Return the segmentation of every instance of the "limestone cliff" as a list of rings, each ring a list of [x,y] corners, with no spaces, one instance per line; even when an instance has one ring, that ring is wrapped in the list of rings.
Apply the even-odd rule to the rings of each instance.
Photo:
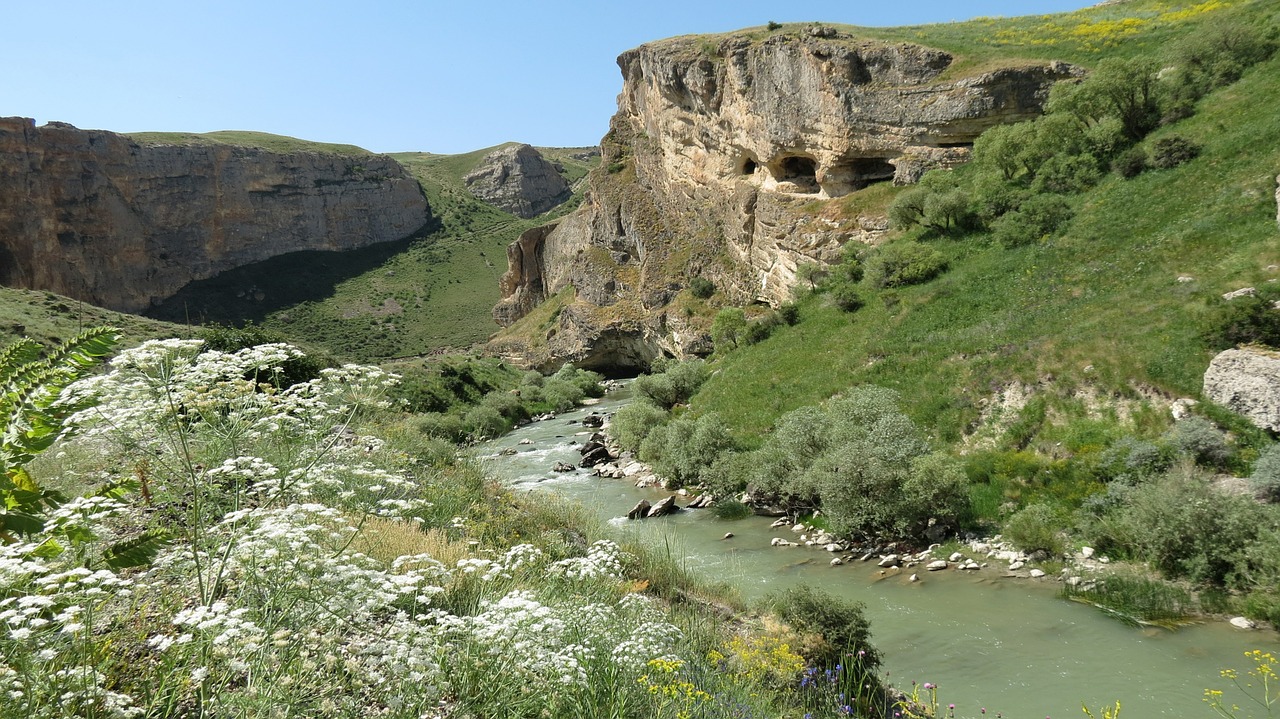
[[[776,33],[760,40],[746,33],[707,38],[679,38],[642,46],[619,57],[624,83],[610,131],[602,143],[603,158],[581,208],[536,238],[522,237],[503,285],[504,300],[493,314],[505,326],[529,312],[536,298],[554,297],[566,286],[576,289],[575,312],[561,312],[556,332],[534,350],[507,332],[499,336],[494,349],[537,364],[553,364],[557,358],[593,364],[595,354],[616,353],[617,346],[594,349],[570,338],[602,335],[602,329],[628,327],[629,355],[682,354],[691,346],[706,347],[705,335],[667,308],[693,275],[708,277],[736,302],[781,302],[789,296],[799,264],[832,260],[846,241],[874,242],[888,227],[883,217],[828,218],[808,211],[816,202],[848,194],[876,182],[913,183],[927,169],[966,162],[975,137],[994,124],[1026,120],[1039,114],[1053,82],[1081,75],[1077,68],[1058,62],[1023,64],[955,78],[946,72],[954,60],[949,53],[916,45],[869,42],[820,26],[805,31]]]
[[[431,213],[420,187],[396,161],[384,156],[303,151],[281,152],[217,143],[171,145],[138,143],[122,135],[52,123],[38,127],[26,118],[1,118],[0,123],[0,285],[53,291],[111,309],[135,312],[169,296],[192,280],[207,278],[234,267],[299,250],[343,250],[403,238],[425,226]]]
[[[573,195],[570,186],[558,172],[556,165],[547,160],[532,146],[526,144],[508,146],[494,151],[481,160],[478,166],[463,178],[468,190],[478,199],[525,219],[544,213],[569,199]]]

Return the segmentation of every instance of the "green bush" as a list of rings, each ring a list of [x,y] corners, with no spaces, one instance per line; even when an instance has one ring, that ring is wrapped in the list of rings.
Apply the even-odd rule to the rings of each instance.
[[[1280,349],[1280,312],[1273,309],[1273,304],[1280,299],[1280,289],[1273,286],[1263,286],[1251,297],[1239,297],[1229,301],[1221,301],[1212,307],[1205,322],[1202,336],[1211,349],[1222,350],[1246,344],[1260,344]]]
[[[1032,504],[1011,515],[1006,522],[1003,529],[1004,535],[1025,552],[1044,551],[1054,556],[1061,556],[1063,549],[1062,538],[1058,531],[1066,524],[1057,510],[1045,504]]]
[[[496,438],[510,430],[511,424],[500,412],[492,407],[484,405],[477,405],[469,410],[464,417],[463,422],[472,438],[478,440]]]
[[[242,327],[218,325],[204,326],[198,336],[205,341],[204,349],[230,353],[264,344],[287,343],[287,339],[278,332],[249,323]],[[271,381],[277,382],[280,387],[288,387],[298,383],[310,381],[319,377],[321,370],[335,365],[335,362],[310,352],[307,356],[290,359],[282,364],[282,372]]]
[[[651,465],[658,476],[664,479],[667,487],[671,489],[703,483],[710,479],[709,470],[720,455],[735,449],[735,443],[731,437],[726,426],[717,414],[712,413],[693,419],[683,417],[653,428],[640,446],[640,458]]]
[[[914,241],[903,241],[882,246],[870,259],[867,268],[867,280],[873,287],[880,288],[898,287],[924,283],[942,273],[947,267],[946,261],[938,251]]]
[[[794,326],[800,320],[800,313],[799,306],[793,302],[786,302],[779,306],[777,311],[780,319],[789,326]]]
[[[637,400],[618,410],[611,422],[608,431],[609,435],[626,451],[637,452],[645,439],[654,429],[669,421],[669,413],[648,401]]]
[[[904,191],[896,196],[892,202],[888,211],[888,216],[892,227],[896,229],[907,229],[923,221],[925,200],[930,194],[925,188],[915,187]]]
[[[928,445],[915,425],[897,409],[897,394],[879,387],[863,386],[828,402],[824,407],[803,407],[782,417],[765,445],[750,455],[750,483],[761,492],[778,497],[786,505],[799,511],[821,507],[834,531],[862,538],[920,538],[931,525],[944,530],[954,529],[967,509],[967,482],[960,464],[945,456],[928,454]]]
[[[723,354],[731,351],[744,343],[744,338],[747,328],[745,313],[741,308],[733,307],[727,307],[719,311],[713,320],[710,331],[716,354]]]
[[[1219,584],[1243,581],[1237,569],[1244,563],[1246,549],[1254,542],[1260,527],[1265,525],[1261,507],[1250,499],[1220,494],[1211,487],[1207,478],[1191,467],[1180,466],[1154,481],[1134,488],[1126,507],[1120,510],[1117,519],[1125,526],[1119,534],[1130,538],[1129,554],[1146,561],[1170,575]]]
[[[1101,177],[1098,159],[1088,153],[1074,154],[1061,153],[1051,157],[1041,164],[1037,171],[1035,179],[1031,186],[1033,191],[1037,193],[1079,193],[1095,185]]]
[[[1004,247],[1014,247],[1030,244],[1053,234],[1062,226],[1071,219],[1073,212],[1066,200],[1058,195],[1048,194],[1032,195],[1015,211],[1007,213],[993,223],[992,228],[995,239]]]
[[[1159,139],[1153,144],[1151,154],[1151,164],[1155,167],[1161,169],[1171,169],[1196,158],[1200,152],[1200,147],[1194,143],[1180,136],[1170,136]]]
[[[1177,451],[1193,459],[1197,464],[1213,467],[1223,467],[1232,456],[1224,433],[1210,421],[1200,416],[1191,416],[1180,421],[1166,434],[1166,440]]]
[[[1230,22],[1209,27],[1189,35],[1174,46],[1172,56],[1179,69],[1174,84],[1193,101],[1215,88],[1237,81],[1247,68],[1269,58],[1276,48],[1274,35],[1264,35],[1257,27],[1237,22]]]
[[[1112,163],[1112,170],[1125,179],[1130,179],[1144,172],[1147,168],[1148,158],[1146,150],[1136,145],[1118,155]]]
[[[435,412],[428,412],[417,415],[412,424],[415,430],[426,436],[455,442],[463,440],[468,432],[467,426],[461,417],[451,414],[446,414]]]
[[[832,281],[828,286],[828,293],[835,305],[840,309],[846,312],[854,312],[861,308],[865,303],[855,283],[847,280]]]
[[[879,667],[881,659],[878,651],[871,642],[870,624],[864,615],[865,605],[835,596],[821,589],[806,585],[784,589],[770,596],[769,603],[780,618],[798,632],[820,635],[823,644],[809,649],[805,658],[813,665],[819,666],[843,663],[845,668],[872,674]]]
[[[1280,443],[1272,445],[1261,454],[1255,464],[1250,479],[1250,487],[1269,501],[1280,502]]]
[[[693,296],[702,299],[708,299],[715,293],[716,289],[715,285],[710,281],[700,276],[692,278],[689,284],[690,291]]]
[[[710,369],[702,359],[694,359],[663,366],[665,370],[658,374],[641,375],[634,381],[634,388],[638,396],[647,399],[659,407],[669,409],[678,404],[686,402],[693,396],[710,375]]]

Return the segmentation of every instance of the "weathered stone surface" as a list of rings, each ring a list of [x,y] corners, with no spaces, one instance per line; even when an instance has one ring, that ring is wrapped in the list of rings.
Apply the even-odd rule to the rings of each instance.
[[[926,169],[964,162],[974,139],[986,128],[1039,115],[1052,83],[1081,74],[1064,63],[1032,63],[941,81],[953,58],[946,52],[910,44],[893,45],[857,39],[832,30],[831,34],[781,33],[760,41],[741,34],[722,36],[710,47],[705,39],[679,38],[645,45],[619,56],[624,84],[610,132],[602,143],[602,167],[593,173],[582,206],[548,231],[517,241],[494,316],[505,326],[519,319],[539,302],[572,288],[570,303],[538,342],[505,336],[490,347],[530,366],[630,361],[663,353],[684,357],[710,351],[705,332],[667,308],[693,276],[704,276],[737,305],[759,299],[774,304],[788,300],[801,265],[836,261],[843,243],[876,241],[889,229],[883,215],[833,219],[798,211],[800,207],[882,181],[910,182]]]
[[[651,503],[646,499],[641,499],[627,514],[628,519],[639,519],[646,518],[651,508]]]
[[[559,173],[556,166],[547,160],[533,146],[522,144],[501,148],[487,155],[464,179],[469,191],[478,199],[523,218],[532,218],[549,210],[569,199],[572,193],[570,186]]]
[[[1204,394],[1211,400],[1226,407],[1243,416],[1259,427],[1273,431],[1280,431],[1280,353],[1252,348],[1227,350],[1217,355],[1211,362],[1204,376]]]
[[[123,135],[53,123],[38,127],[27,118],[0,118],[0,284],[56,292],[112,309],[138,312],[168,297],[188,283],[242,265],[299,250],[345,250],[403,238],[422,228],[430,218],[429,206],[417,182],[394,159],[379,155],[345,155],[315,152],[280,153],[223,144],[143,145]]]
[[[676,505],[676,498],[674,494],[659,501],[649,509],[646,516],[650,518],[662,516],[680,511],[680,507]]]

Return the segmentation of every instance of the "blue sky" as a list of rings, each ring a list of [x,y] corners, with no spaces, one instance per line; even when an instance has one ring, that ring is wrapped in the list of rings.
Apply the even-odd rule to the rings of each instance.
[[[17,0],[6,4],[0,39],[8,63],[0,76],[0,115],[18,115],[122,132],[152,130],[203,132],[224,129],[252,129],[322,141],[356,144],[380,152],[411,150],[457,153],[515,140],[550,146],[594,145],[605,132],[621,83],[615,59],[620,52],[650,40],[682,34],[726,31],[769,22],[823,21],[867,25],[899,25],[1070,10],[1092,4],[1081,0],[834,2],[651,0],[631,3],[554,0],[442,2],[379,1],[172,0],[168,2]]]

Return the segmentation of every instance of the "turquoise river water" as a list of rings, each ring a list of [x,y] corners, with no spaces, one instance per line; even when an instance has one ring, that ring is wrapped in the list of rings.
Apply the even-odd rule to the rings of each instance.
[[[749,600],[780,588],[807,582],[864,604],[891,683],[902,688],[913,680],[938,684],[941,704],[955,703],[957,715],[1017,718],[1082,716],[1082,702],[1094,709],[1120,701],[1125,719],[1215,716],[1202,699],[1205,688],[1227,688],[1218,671],[1226,667],[1247,668],[1243,653],[1250,649],[1275,650],[1280,638],[1271,631],[1243,631],[1220,621],[1170,630],[1130,627],[1088,606],[1062,599],[1055,581],[1005,578],[999,570],[919,572],[921,582],[908,582],[910,571],[882,576],[872,562],[830,566],[831,555],[813,547],[770,547],[771,537],[795,538],[788,528],[770,529],[770,519],[755,517],[725,522],[697,509],[658,519],[628,522],[623,515],[642,497],[654,502],[669,493],[636,488],[627,480],[593,477],[590,469],[560,474],[550,471],[557,460],[576,464],[580,458],[572,442],[582,443],[590,432],[576,422],[592,411],[612,412],[630,400],[626,388],[611,393],[599,404],[525,426],[478,449],[491,471],[517,490],[554,492],[594,510],[619,531],[666,543],[691,568],[709,578],[734,583]],[[512,447],[516,455],[497,454]],[[720,539],[731,530],[735,538]]]

